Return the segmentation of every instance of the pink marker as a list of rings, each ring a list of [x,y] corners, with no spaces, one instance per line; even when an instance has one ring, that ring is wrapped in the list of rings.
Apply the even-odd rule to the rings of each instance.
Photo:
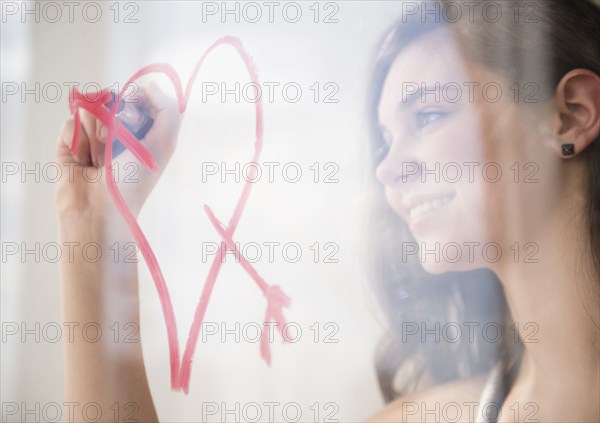
[[[126,128],[139,140],[143,139],[152,126],[154,121],[150,116],[149,111],[143,103],[139,102],[129,102],[121,99],[116,112],[115,118],[121,121]],[[119,140],[115,139],[113,143],[112,157],[114,158],[123,152],[125,148]],[[110,92],[112,97],[105,105],[109,111],[114,104],[118,94],[111,90]]]

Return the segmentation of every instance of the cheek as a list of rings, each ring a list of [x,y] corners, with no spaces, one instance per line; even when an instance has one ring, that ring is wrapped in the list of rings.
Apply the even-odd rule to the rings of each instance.
[[[446,165],[459,165],[464,177],[468,176],[468,168],[473,163],[481,163],[484,158],[482,148],[482,136],[478,120],[477,115],[472,107],[466,106],[451,117],[450,117],[445,125],[434,133],[425,143],[427,147],[423,154],[423,162],[439,163],[442,168]]]
[[[452,209],[452,215],[447,230],[437,235],[444,237],[443,242],[487,242],[497,230],[489,225],[497,226],[497,222],[493,217],[497,210],[499,198],[490,183],[485,182],[483,169],[488,165],[490,176],[494,176],[494,168],[488,164],[493,160],[489,155],[490,149],[485,148],[486,138],[480,116],[474,106],[467,106],[451,120],[443,131],[436,133],[437,140],[432,143],[425,162],[429,163],[428,167],[433,167],[436,162],[440,164],[441,174],[440,183],[452,188],[457,193]]]
[[[459,204],[461,208],[460,212],[465,220],[461,226],[460,234],[464,239],[462,241],[486,243],[493,239],[501,228],[502,222],[498,220],[496,213],[500,203],[498,198],[494,198],[495,191],[489,187],[487,183],[481,181],[481,166],[478,166],[479,171],[475,170],[475,180],[472,182],[462,183],[459,190],[460,200]]]
[[[444,129],[435,134],[435,138],[430,144],[429,150],[424,156],[428,157],[423,161],[427,164],[427,168],[432,168],[438,164],[440,171],[440,184],[451,186],[461,198],[462,207],[466,208],[465,212],[468,216],[469,210],[477,210],[482,198],[483,191],[481,187],[477,187],[477,181],[481,180],[482,169],[487,161],[482,144],[483,138],[477,116],[472,107],[459,112]]]
[[[518,228],[528,223],[524,221],[519,223],[524,215],[530,212],[537,193],[530,190],[531,185],[527,181],[538,166],[536,156],[538,151],[531,141],[534,137],[530,132],[531,123],[524,118],[524,113],[512,104],[496,104],[481,106],[482,125],[485,129],[481,143],[482,147],[483,165],[487,166],[486,171],[482,168],[479,191],[482,199],[482,218],[489,237],[502,244],[509,244],[517,240],[507,239],[508,233],[519,233]]]

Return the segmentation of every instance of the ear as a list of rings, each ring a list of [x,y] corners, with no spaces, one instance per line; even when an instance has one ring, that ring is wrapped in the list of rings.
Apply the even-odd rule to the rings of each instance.
[[[582,69],[575,69],[566,74],[559,83],[556,90],[555,102],[556,106],[555,127],[556,151],[563,158],[569,158],[577,156],[596,140],[600,132],[600,76],[590,70]]]

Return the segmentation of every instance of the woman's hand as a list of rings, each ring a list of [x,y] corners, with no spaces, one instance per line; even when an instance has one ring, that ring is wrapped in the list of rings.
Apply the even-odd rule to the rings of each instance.
[[[65,122],[60,132],[56,160],[61,168],[63,176],[57,187],[56,200],[59,216],[71,216],[78,215],[85,216],[92,221],[104,221],[118,217],[106,186],[106,172],[110,171],[105,167],[104,159],[107,137],[107,128],[91,114],[84,109],[80,109],[81,122],[79,146],[76,154],[72,155],[70,149],[74,131],[74,120],[70,119]],[[176,101],[162,92],[155,83],[140,88],[135,98],[145,104],[154,120],[153,125],[142,141],[156,160],[160,170],[158,174],[153,174],[140,163],[128,149],[113,159],[113,172],[120,172],[123,179],[124,174],[131,176],[126,183],[119,184],[119,189],[134,216],[137,216],[143,204],[155,185],[174,151],[181,120]]]
[[[126,416],[145,422],[158,421],[148,384],[141,347],[137,263],[113,256],[115,244],[120,251],[131,243],[132,239],[108,192],[104,159],[107,132],[90,113],[80,110],[81,122],[79,148],[75,155],[71,155],[70,148],[74,131],[74,120],[68,120],[61,129],[56,160],[62,168],[63,176],[57,187],[56,199],[59,221],[59,239],[65,246],[68,241],[75,249],[75,260],[61,259],[60,270],[62,318],[65,322],[95,323],[107,334],[113,324],[121,328],[136,328],[136,342],[116,342],[106,334],[97,342],[91,342],[79,332],[68,342],[64,343],[65,364],[64,401],[83,404],[92,402],[100,406],[103,421],[122,421]],[[180,122],[180,115],[175,101],[160,91],[156,85],[149,85],[140,90],[138,98],[146,103],[155,123],[142,141],[156,160],[160,170],[158,174],[151,174],[127,149],[113,160],[113,169],[122,172],[137,165],[133,183],[120,183],[118,188],[135,217],[159,178],[175,148]],[[82,252],[83,246],[95,244],[101,252],[99,259],[88,260]],[[85,421],[81,408],[75,410],[74,421]],[[119,417],[115,417],[115,403],[118,407]]]

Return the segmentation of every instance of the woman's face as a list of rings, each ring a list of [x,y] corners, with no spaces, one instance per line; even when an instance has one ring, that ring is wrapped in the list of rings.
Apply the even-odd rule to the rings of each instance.
[[[541,108],[516,104],[516,90],[524,87],[513,86],[493,73],[465,63],[452,41],[452,35],[445,30],[439,30],[406,46],[394,61],[384,83],[378,109],[379,124],[387,146],[387,153],[377,168],[377,178],[385,187],[385,195],[390,206],[406,223],[418,244],[420,260],[426,270],[432,273],[468,270],[485,267],[492,269],[508,259],[522,259],[535,253],[536,246],[527,242],[536,242],[539,226],[551,218],[551,206],[556,199],[551,184],[557,178],[556,159],[550,147],[540,142],[539,127]],[[407,255],[414,250],[406,246]],[[527,87],[533,93],[536,87]]]

